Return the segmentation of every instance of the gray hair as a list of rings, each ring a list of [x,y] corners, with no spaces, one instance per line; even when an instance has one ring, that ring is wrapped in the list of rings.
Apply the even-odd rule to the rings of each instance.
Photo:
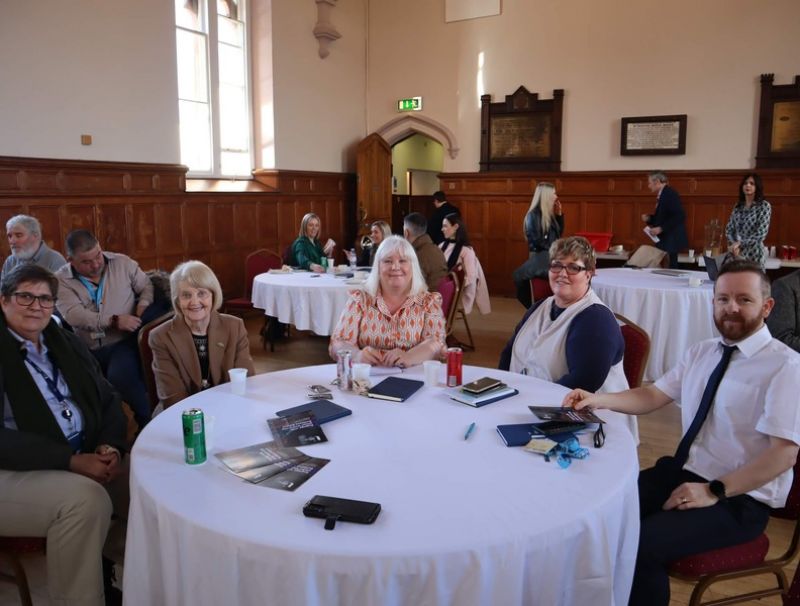
[[[375,254],[373,268],[364,286],[366,292],[374,297],[378,294],[380,287],[380,267],[382,260],[396,252],[410,261],[412,273],[411,288],[408,295],[412,296],[427,291],[427,285],[423,276],[416,253],[410,242],[401,236],[391,235],[382,241]]]
[[[41,226],[39,221],[34,217],[22,214],[11,217],[7,222],[6,225],[7,232],[16,226],[20,226],[27,230],[31,234],[41,237]]]
[[[173,308],[178,316],[182,316],[178,302],[180,294],[179,289],[181,283],[185,283],[194,288],[209,290],[212,294],[212,307],[217,311],[221,306],[223,298],[220,284],[215,274],[206,264],[196,260],[191,260],[180,264],[175,268],[170,276],[170,286]]]
[[[419,237],[427,231],[427,220],[421,213],[413,212],[405,216],[403,222],[404,228],[408,230],[412,237]]]
[[[668,177],[664,172],[660,170],[656,170],[649,173],[648,178],[654,181],[657,181],[664,184],[668,183]]]

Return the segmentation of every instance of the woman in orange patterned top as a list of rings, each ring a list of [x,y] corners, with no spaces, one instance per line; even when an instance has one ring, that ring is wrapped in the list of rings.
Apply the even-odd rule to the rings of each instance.
[[[414,250],[408,241],[399,236],[391,236],[383,240],[376,253],[373,269],[362,291],[353,291],[332,336],[329,351],[334,360],[339,351],[352,351],[354,362],[362,362],[377,366],[390,366],[407,367],[419,364],[426,360],[442,357],[445,350],[445,323],[442,311],[440,293],[429,293]]]

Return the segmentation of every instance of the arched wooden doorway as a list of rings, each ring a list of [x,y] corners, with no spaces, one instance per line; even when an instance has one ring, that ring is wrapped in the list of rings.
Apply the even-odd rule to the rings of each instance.
[[[422,134],[441,144],[451,159],[456,157],[459,151],[457,141],[452,131],[439,122],[423,116],[406,114],[389,121],[360,142],[357,148],[357,192],[358,220],[357,224],[359,237],[369,231],[369,224],[377,220],[385,220],[399,231],[398,220],[402,221],[402,214],[393,217],[392,190],[391,178],[392,174],[391,146],[415,133]]]

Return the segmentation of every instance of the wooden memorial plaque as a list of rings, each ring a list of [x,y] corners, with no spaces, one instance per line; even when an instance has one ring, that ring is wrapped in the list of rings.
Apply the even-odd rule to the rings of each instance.
[[[554,90],[552,100],[539,100],[538,95],[530,93],[521,85],[512,95],[507,95],[504,102],[491,103],[491,95],[482,95],[481,100],[481,148],[480,171],[560,171],[561,157],[561,137],[563,89]]]
[[[761,93],[756,168],[800,168],[800,76],[795,76],[794,84],[782,85],[773,85],[774,74],[761,74]]]

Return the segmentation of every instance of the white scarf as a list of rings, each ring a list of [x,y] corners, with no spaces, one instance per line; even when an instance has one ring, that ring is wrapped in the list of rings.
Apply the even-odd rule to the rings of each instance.
[[[570,324],[575,317],[591,305],[605,305],[590,287],[587,292],[580,300],[569,306],[554,320],[550,320],[550,310],[555,301],[552,296],[545,300],[530,316],[519,332],[513,344],[510,372],[520,372],[526,368],[529,375],[553,382],[568,372],[566,353],[566,342]],[[629,386],[625,377],[621,359],[617,364],[612,366],[605,381],[597,392],[613,392],[626,390]]]

